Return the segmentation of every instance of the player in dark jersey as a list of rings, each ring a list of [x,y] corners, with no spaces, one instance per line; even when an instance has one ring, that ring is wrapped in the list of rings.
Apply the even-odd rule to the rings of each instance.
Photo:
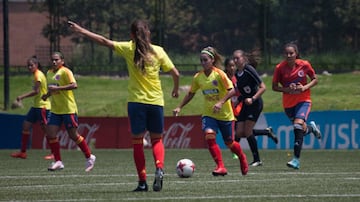
[[[238,97],[241,95],[239,91],[236,86],[237,86],[236,82],[237,83],[235,74],[236,70],[236,66],[234,60],[231,58],[226,58],[224,62],[224,71],[227,75],[230,80],[232,81],[234,86],[236,90],[236,94],[231,98],[231,102],[235,118],[239,115],[242,107],[242,102],[238,102]],[[253,129],[253,134],[256,136],[267,136],[273,140],[276,145],[278,141],[278,140],[277,136],[273,133],[273,129],[271,127],[261,128],[256,128],[256,126],[254,127],[257,129]],[[239,137],[235,137],[234,139],[238,142],[240,142],[241,138]],[[236,155],[232,157],[234,158],[238,157]]]
[[[237,69],[235,73],[236,81],[236,86],[239,91],[240,95],[237,100],[242,103],[242,108],[239,114],[236,118],[236,138],[246,137],[250,148],[253,155],[253,162],[248,165],[253,166],[258,166],[262,165],[262,164],[258,150],[257,141],[253,132],[254,127],[263,109],[263,102],[261,96],[266,90],[266,86],[258,74],[254,67],[249,64],[250,59],[244,51],[240,50],[236,50],[233,54],[233,58],[236,65]]]

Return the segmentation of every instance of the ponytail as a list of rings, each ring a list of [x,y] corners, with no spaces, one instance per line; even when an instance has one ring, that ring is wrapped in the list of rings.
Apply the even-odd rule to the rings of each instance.
[[[150,31],[148,25],[145,21],[141,20],[136,20],[132,23],[131,28],[131,33],[133,37],[135,44],[134,62],[135,66],[139,68],[144,74],[145,72],[145,64],[147,63],[151,63],[151,54],[155,55],[155,52],[151,46]]]

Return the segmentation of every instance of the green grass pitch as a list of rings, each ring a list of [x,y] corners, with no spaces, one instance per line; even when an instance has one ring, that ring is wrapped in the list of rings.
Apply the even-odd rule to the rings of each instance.
[[[292,150],[260,150],[263,166],[250,168],[248,175],[241,176],[238,160],[233,159],[229,150],[222,150],[224,161],[228,171],[228,176],[213,177],[211,173],[215,165],[207,149],[166,149],[165,173],[163,190],[159,192],[152,192],[152,184],[154,176],[154,165],[150,148],[146,151],[149,192],[141,193],[134,193],[130,191],[137,186],[137,178],[134,163],[132,157],[132,149],[110,149],[106,150],[94,149],[94,153],[97,157],[94,170],[89,173],[85,173],[85,159],[82,153],[76,150],[72,151],[62,150],[62,156],[65,167],[62,171],[50,172],[46,170],[50,162],[42,158],[49,151],[39,150],[29,150],[27,160],[10,158],[10,153],[16,150],[0,150],[0,201],[136,201],[274,201],[278,202],[293,201],[360,201],[360,171],[359,164],[360,150],[303,150],[301,158],[301,168],[296,170],[286,167],[286,162],[291,159]],[[176,162],[182,158],[189,158],[195,163],[196,169],[192,178],[180,178],[176,175],[175,168]],[[252,160],[250,151],[246,150],[248,161]]]

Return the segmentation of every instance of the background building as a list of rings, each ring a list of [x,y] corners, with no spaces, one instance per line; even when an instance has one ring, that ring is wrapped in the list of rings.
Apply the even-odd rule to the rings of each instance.
[[[48,39],[43,36],[42,32],[45,25],[49,23],[49,16],[47,12],[30,11],[31,5],[25,0],[10,0],[8,4],[9,14],[9,46],[10,66],[13,67],[25,66],[27,58],[36,55],[43,65],[48,65],[50,61],[50,43]],[[61,38],[61,51],[64,53],[65,57],[71,53],[74,45],[69,38]],[[0,64],[3,65],[3,57],[4,35],[3,30],[0,34]],[[3,28],[3,5],[1,0],[0,3],[0,21],[1,31]]]

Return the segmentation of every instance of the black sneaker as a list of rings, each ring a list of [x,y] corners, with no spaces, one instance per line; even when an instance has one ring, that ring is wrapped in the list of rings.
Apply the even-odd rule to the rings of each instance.
[[[144,192],[148,191],[148,186],[146,182],[147,181],[139,181],[137,188],[132,191],[135,192]]]
[[[272,127],[268,127],[267,129],[269,133],[268,136],[269,137],[276,143],[274,144],[278,144],[278,140],[277,136],[273,133],[273,131]]]
[[[157,168],[155,172],[155,179],[153,185],[153,191],[161,191],[163,184],[163,179],[164,173],[162,169],[161,168]]]
[[[254,161],[249,164],[249,166],[255,167],[260,166],[262,166],[263,163],[259,160],[260,161]]]

